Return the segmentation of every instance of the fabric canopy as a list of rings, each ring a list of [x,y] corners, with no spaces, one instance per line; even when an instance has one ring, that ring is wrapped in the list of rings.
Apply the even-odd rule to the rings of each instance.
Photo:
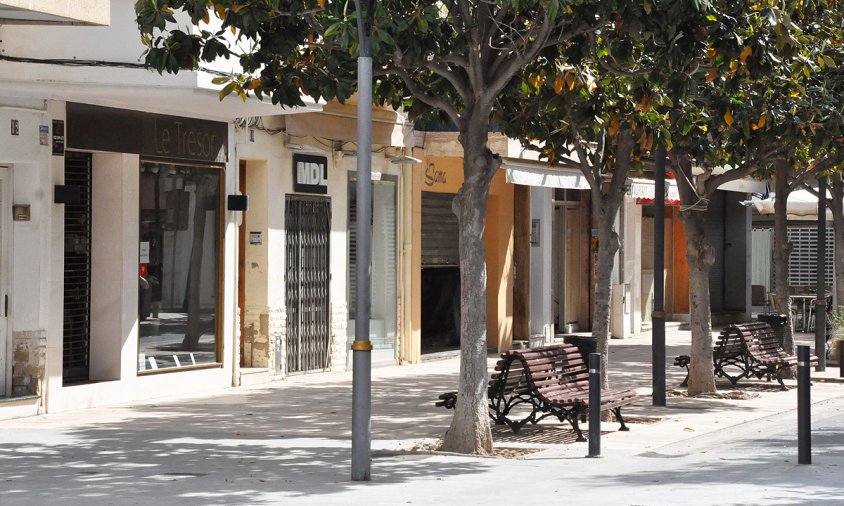
[[[590,185],[579,169],[560,166],[549,166],[545,163],[516,159],[505,159],[506,167],[506,179],[508,183],[537,187],[557,188],[581,190],[590,190]]]
[[[654,181],[640,178],[631,178],[631,183],[627,195],[636,199],[636,204],[652,204],[655,200],[655,188]],[[675,181],[670,179],[666,179],[665,184],[666,192],[664,197],[666,205],[679,205],[680,201],[678,189]]]
[[[788,199],[786,207],[788,220],[817,220],[817,213],[818,201],[817,197],[807,190],[797,190],[790,193]],[[755,212],[762,215],[774,215],[775,194],[769,198],[763,199],[755,199],[741,202],[744,206],[752,207]],[[826,220],[832,220],[831,210],[827,209]]]

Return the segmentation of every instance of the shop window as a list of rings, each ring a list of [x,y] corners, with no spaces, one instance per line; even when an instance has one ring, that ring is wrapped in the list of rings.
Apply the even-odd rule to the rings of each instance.
[[[397,322],[397,300],[396,201],[396,182],[389,176],[383,176],[382,180],[372,182],[372,238],[370,338],[375,349],[394,349],[395,345]],[[357,275],[356,248],[357,196],[356,179],[350,174],[349,187],[349,214],[348,218],[349,250],[348,278],[349,316],[350,322],[349,335],[354,335],[354,322],[356,315],[356,281]]]
[[[220,345],[218,294],[221,286],[219,261],[221,217],[219,212],[222,176],[221,168],[143,162],[140,171],[140,213],[138,313],[140,326],[138,363],[139,371],[175,369],[219,362],[218,352]]]

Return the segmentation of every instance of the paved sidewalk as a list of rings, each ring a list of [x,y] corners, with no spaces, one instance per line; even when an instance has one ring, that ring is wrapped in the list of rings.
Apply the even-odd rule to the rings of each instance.
[[[85,410],[0,422],[0,501],[1,505],[184,504],[353,504],[442,503],[535,502],[575,497],[599,504],[781,504],[818,503],[841,504],[844,457],[844,383],[813,381],[814,465],[796,466],[796,388],[782,393],[775,382],[747,380],[737,390],[719,382],[721,399],[669,396],[667,408],[650,406],[650,336],[611,342],[610,377],[614,385],[633,385],[644,398],[629,410],[631,432],[617,432],[617,423],[604,423],[601,459],[585,459],[586,443],[574,443],[571,429],[560,424],[543,423],[514,435],[500,426],[494,429],[497,447],[544,449],[518,459],[481,458],[408,451],[433,442],[446,431],[452,413],[432,406],[438,393],[456,388],[458,359],[373,369],[373,482],[350,482],[351,373],[334,373],[300,376],[265,385],[149,403]],[[674,356],[688,352],[689,331],[672,331],[667,335],[668,390],[681,382],[685,370],[670,366]],[[833,380],[839,370],[835,366],[822,375]]]

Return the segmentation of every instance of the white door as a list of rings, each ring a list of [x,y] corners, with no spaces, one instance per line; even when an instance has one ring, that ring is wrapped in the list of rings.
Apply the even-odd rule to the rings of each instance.
[[[8,167],[0,166],[0,396],[10,396],[12,384],[12,341],[8,327],[8,309],[9,305],[8,284],[10,261],[11,212],[12,208],[10,172]]]

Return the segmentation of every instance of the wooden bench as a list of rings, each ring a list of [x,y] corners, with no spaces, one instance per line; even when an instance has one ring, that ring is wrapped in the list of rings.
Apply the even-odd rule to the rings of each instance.
[[[547,347],[505,352],[497,362],[488,387],[489,415],[496,424],[507,424],[515,433],[527,423],[537,423],[547,417],[554,416],[562,422],[568,421],[576,432],[578,441],[586,441],[578,422],[585,420],[589,405],[588,370],[584,358],[576,347],[567,344]],[[601,391],[601,411],[610,410],[619,422],[623,432],[628,430],[621,413],[621,408],[638,400],[636,392],[630,389],[617,389]],[[436,406],[453,408],[457,401],[457,392],[450,392],[439,396]],[[512,415],[520,411],[519,417]]]
[[[796,356],[787,354],[781,347],[772,327],[766,322],[752,322],[741,324],[732,324],[722,330],[713,348],[713,363],[715,375],[726,378],[735,386],[739,380],[753,376],[760,379],[765,375],[769,381],[775,375],[782,390],[788,390],[782,379],[787,371],[798,364]],[[686,368],[688,374],[680,386],[687,387],[690,356],[682,355],[675,358],[674,365]],[[810,356],[810,364],[817,364],[818,360],[817,356]]]

